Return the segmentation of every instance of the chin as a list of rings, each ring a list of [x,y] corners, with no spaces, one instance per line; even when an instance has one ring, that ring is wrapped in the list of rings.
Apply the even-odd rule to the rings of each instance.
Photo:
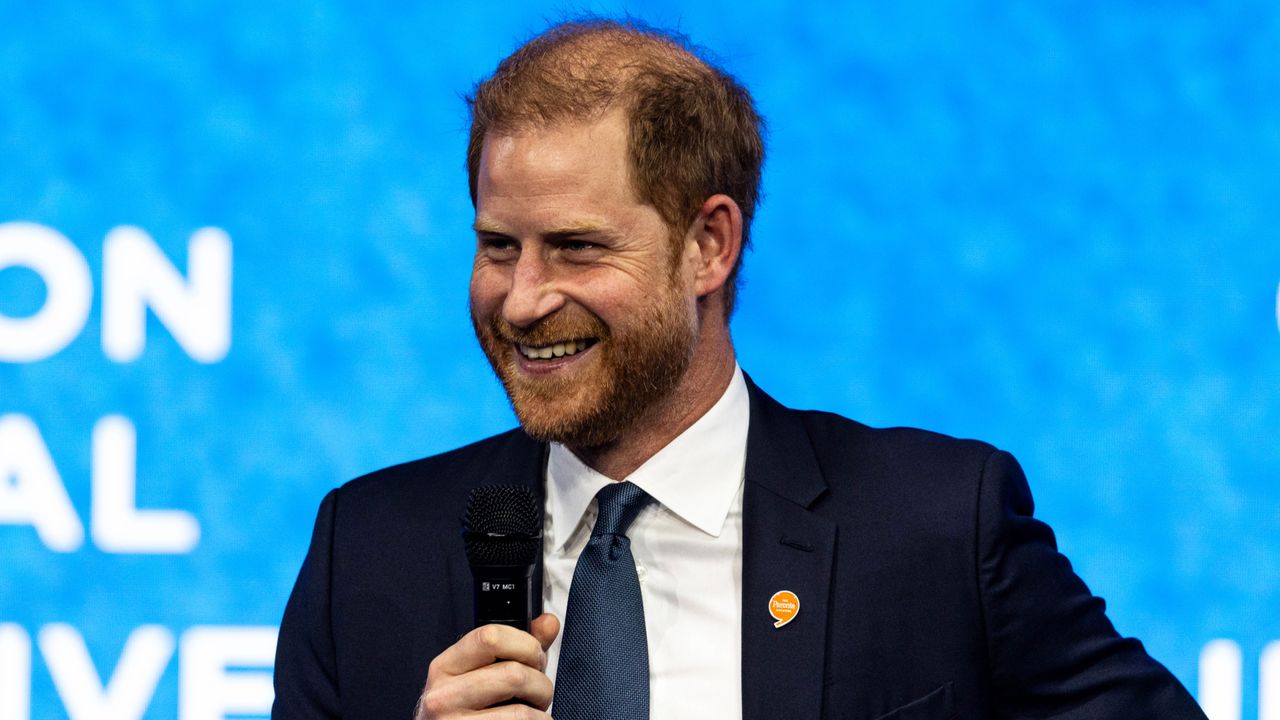
[[[609,424],[599,422],[596,414],[574,403],[568,404],[556,402],[548,403],[530,399],[512,398],[513,408],[526,434],[535,439],[547,442],[557,442],[572,447],[595,447],[612,441],[619,435]]]

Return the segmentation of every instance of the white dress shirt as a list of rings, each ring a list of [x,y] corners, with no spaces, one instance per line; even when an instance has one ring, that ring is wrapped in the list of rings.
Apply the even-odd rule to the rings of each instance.
[[[655,498],[637,517],[628,530],[644,606],[650,669],[650,716],[654,718],[741,718],[742,496],[750,400],[741,370],[737,366],[726,392],[708,412],[626,478]],[[563,621],[576,561],[591,534],[596,517],[595,494],[612,480],[588,467],[563,445],[551,444],[547,470],[544,540],[544,609]],[[559,636],[549,649],[547,673],[554,681],[561,641]]]

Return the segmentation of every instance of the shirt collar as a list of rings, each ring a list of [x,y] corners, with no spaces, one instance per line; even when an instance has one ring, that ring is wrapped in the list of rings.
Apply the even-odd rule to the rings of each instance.
[[[740,368],[735,364],[733,377],[720,399],[696,422],[646,461],[625,479],[636,484],[664,507],[707,534],[718,537],[740,489],[744,473],[750,402],[746,384]],[[612,480],[587,466],[561,443],[551,443],[548,461],[548,500],[552,517],[553,547],[562,548],[578,525],[596,493]]]

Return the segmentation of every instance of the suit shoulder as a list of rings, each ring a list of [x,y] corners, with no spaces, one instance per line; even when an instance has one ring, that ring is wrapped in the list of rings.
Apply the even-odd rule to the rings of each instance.
[[[881,458],[900,462],[909,461],[913,464],[972,462],[976,457],[982,463],[997,449],[990,444],[979,440],[957,438],[942,433],[911,427],[873,427],[831,412],[811,410],[795,410],[813,440],[815,450],[831,449],[857,452],[862,460]]]
[[[441,453],[393,465],[370,472],[349,481],[343,486],[344,490],[358,492],[369,486],[419,481],[423,478],[447,473],[464,471],[477,464],[491,458],[512,442],[524,436],[518,428]]]
[[[876,497],[897,502],[923,503],[927,505],[972,502],[987,463],[997,449],[989,443],[976,440],[955,438],[941,433],[909,427],[875,428],[833,413],[818,411],[796,411],[809,436],[815,457],[835,496],[847,499]]]
[[[430,512],[432,508],[449,507],[451,512],[462,503],[472,487],[495,478],[508,482],[518,482],[522,473],[527,472],[528,460],[539,455],[541,446],[517,428],[443,453],[390,466],[358,477],[346,483],[335,492],[335,499],[340,508],[361,510],[362,514],[370,512],[399,512],[409,508]]]

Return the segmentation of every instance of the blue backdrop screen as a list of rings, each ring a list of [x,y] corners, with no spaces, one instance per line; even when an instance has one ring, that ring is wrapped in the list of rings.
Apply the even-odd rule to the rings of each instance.
[[[562,4],[473,2],[462,8],[320,2],[0,3],[0,426],[0,720],[265,716],[276,629],[323,493],[354,475],[477,440],[515,422],[470,333],[465,298],[474,241],[463,162],[468,118],[460,96],[518,43],[564,11]],[[743,368],[784,404],[833,410],[873,425],[913,425],[990,441],[1018,455],[1030,477],[1040,513],[1123,633],[1138,636],[1198,697],[1214,720],[1280,719],[1280,368],[1280,11],[1272,3],[879,3],[798,11],[761,3],[656,3],[630,8],[644,20],[685,31],[749,86],[770,126],[765,189],[733,330]]]

